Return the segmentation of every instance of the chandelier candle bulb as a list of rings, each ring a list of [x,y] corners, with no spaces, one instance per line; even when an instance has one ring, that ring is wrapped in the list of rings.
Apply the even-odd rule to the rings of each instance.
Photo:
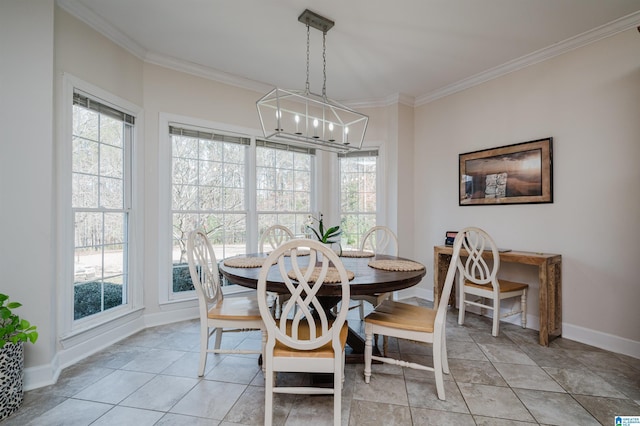
[[[299,124],[300,118],[298,114],[297,113],[294,117],[295,125],[295,133],[299,135],[302,133],[300,132],[299,131]]]
[[[335,140],[333,137],[333,131],[334,127],[333,123],[329,122],[328,129],[329,127],[329,140],[330,142],[334,142]]]
[[[318,119],[314,119],[313,124],[314,129],[314,133],[313,137],[315,138],[319,138],[318,134],[317,133],[318,123],[319,125]]]
[[[277,126],[275,130],[277,131],[281,131],[283,130],[281,127],[281,112],[280,110],[276,110],[275,114],[276,116]]]
[[[347,145],[349,144],[348,138],[349,130],[348,126],[345,126],[344,131],[344,144]]]

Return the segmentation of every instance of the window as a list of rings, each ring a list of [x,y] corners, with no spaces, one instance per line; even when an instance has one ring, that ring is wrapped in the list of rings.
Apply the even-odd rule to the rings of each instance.
[[[78,320],[127,304],[129,295],[129,221],[131,210],[131,154],[134,129],[134,117],[75,89],[73,96],[72,127],[72,179],[71,200],[74,228],[74,264],[73,319]]]
[[[377,209],[377,178],[378,150],[364,150],[343,154],[338,154],[339,166],[340,203],[342,236],[343,248],[360,249],[361,238],[366,231],[376,225],[377,219],[376,215]]]
[[[159,229],[159,296],[161,304],[194,298],[186,250],[187,235],[195,228],[204,228],[211,242],[218,260],[232,256],[257,251],[259,238],[266,228],[274,224],[285,225],[298,235],[303,235],[305,223],[315,204],[316,150],[256,139],[251,136],[253,130],[221,123],[170,114],[161,113],[159,122],[160,136],[159,156],[160,162],[160,187],[167,189],[158,193],[160,210]],[[223,281],[225,295],[247,290]]]
[[[311,211],[311,205],[313,186],[313,171],[315,155],[314,149],[291,146],[286,144],[258,140],[256,144],[256,206],[258,221],[258,235],[261,235],[271,225],[278,224],[288,227],[293,233],[299,235],[305,232],[304,226],[308,215]]]
[[[172,292],[177,293],[193,290],[186,255],[186,243],[189,232],[197,228],[204,228],[214,248],[216,257],[220,259],[246,252],[247,219],[246,196],[246,166],[247,150],[250,143],[250,138],[170,125],[169,130],[171,145],[172,183],[171,210],[173,231],[172,236],[173,281]]]

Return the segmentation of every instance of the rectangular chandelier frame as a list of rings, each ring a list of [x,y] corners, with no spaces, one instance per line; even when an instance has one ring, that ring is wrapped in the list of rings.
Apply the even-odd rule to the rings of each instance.
[[[267,140],[292,141],[302,145],[333,152],[343,153],[360,150],[362,146],[369,117],[346,106],[325,97],[305,91],[284,89],[276,87],[256,102],[259,117],[264,135]]]

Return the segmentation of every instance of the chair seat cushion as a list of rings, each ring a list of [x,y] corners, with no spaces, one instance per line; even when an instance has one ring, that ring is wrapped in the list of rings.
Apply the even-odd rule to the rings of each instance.
[[[433,332],[435,318],[437,311],[429,308],[389,300],[385,300],[379,305],[365,318],[365,322],[378,325],[406,330],[431,333]]]
[[[257,300],[255,297],[247,296],[242,297],[227,297],[220,301],[208,311],[208,318],[213,319],[254,320],[262,319],[260,313]]]
[[[518,291],[529,288],[528,284],[504,280],[500,279],[499,281],[500,285],[500,293]],[[465,285],[476,288],[489,290],[493,287],[488,284],[486,285],[476,284],[469,281],[465,281]]]
[[[334,353],[331,341],[324,345],[316,349],[310,351],[294,349],[277,340],[274,348],[273,355],[277,357],[301,357],[324,358],[334,358]],[[309,325],[305,321],[301,321],[298,331],[298,336],[299,340],[308,340],[310,335]],[[340,341],[342,349],[344,350],[346,343],[348,332],[348,325],[346,320],[340,331]],[[290,334],[292,322],[291,320],[287,320],[287,334]],[[317,324],[315,329],[320,330],[320,324]]]

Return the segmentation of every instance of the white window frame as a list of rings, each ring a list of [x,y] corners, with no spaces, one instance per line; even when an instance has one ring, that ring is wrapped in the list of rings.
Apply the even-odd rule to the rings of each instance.
[[[173,294],[171,269],[173,261],[171,252],[172,242],[172,235],[167,230],[172,228],[172,196],[171,192],[172,176],[172,164],[171,137],[169,133],[169,125],[175,125],[203,129],[207,131],[215,130],[216,132],[250,138],[251,140],[246,161],[245,188],[245,205],[247,221],[247,236],[246,240],[247,252],[258,252],[258,222],[256,206],[256,139],[264,139],[259,130],[170,113],[161,112],[159,116],[158,129],[159,139],[158,154],[159,188],[158,201],[159,207],[158,230],[158,279],[159,293],[158,298],[160,306],[196,300],[195,291],[187,291]],[[311,179],[312,181],[311,208],[315,213],[319,188],[318,172],[320,161],[317,154],[312,165]],[[249,291],[246,287],[235,285],[223,286],[223,294],[231,294]]]
[[[123,322],[140,316],[143,308],[143,280],[142,259],[143,248],[142,205],[138,200],[142,200],[143,142],[143,132],[144,126],[142,108],[109,92],[68,73],[63,73],[59,113],[57,186],[60,194],[58,208],[58,234],[61,242],[56,261],[58,266],[58,319],[61,342],[65,348],[76,345],[106,331],[117,327]],[[128,276],[127,303],[115,308],[74,321],[74,233],[72,201],[72,139],[73,97],[74,89],[83,92],[105,104],[113,107],[134,117],[136,121],[133,131],[133,137],[131,149],[131,173],[130,177],[131,205],[128,224]]]
[[[317,169],[316,165],[318,161],[317,150],[304,147],[298,148],[292,145],[289,149],[303,154],[310,155],[310,159],[309,182],[310,186],[309,197],[309,210],[304,212],[288,211],[281,212],[279,211],[258,210],[256,205],[255,211],[256,217],[256,226],[259,227],[258,216],[262,215],[264,216],[273,214],[304,215],[314,214],[316,205],[317,183]],[[276,142],[274,146],[269,146],[270,143],[258,137],[258,141],[266,145],[259,148],[288,151],[286,143]],[[291,229],[295,236],[299,236],[305,233],[301,228],[296,229]],[[254,181],[257,185],[257,169],[255,164],[251,171],[254,173]],[[257,164],[257,155],[258,147],[256,142],[254,158]],[[257,205],[257,187],[256,189],[253,195]],[[304,151],[308,151],[306,154]]]
[[[255,131],[247,128],[174,114],[160,112],[159,117],[159,145],[158,149],[159,165],[158,195],[159,209],[158,232],[158,262],[159,304],[164,305],[196,299],[195,291],[173,292],[172,273],[171,269],[173,262],[171,250],[172,244],[172,233],[167,231],[172,228],[172,164],[171,137],[169,133],[169,126],[173,125],[211,130],[222,133],[250,138],[251,142],[247,149],[245,180],[245,212],[247,220],[247,237],[246,241],[247,249],[257,247],[255,205],[255,186]],[[248,291],[248,289],[235,285],[223,286],[223,294],[230,294]]]
[[[363,146],[361,151],[378,151],[376,163],[376,225],[386,225],[387,212],[382,208],[387,205],[386,200],[385,182],[384,153],[384,148],[381,146]],[[342,191],[340,179],[341,172],[340,167],[340,159],[336,154],[335,163],[335,178],[333,183],[334,185],[336,195],[333,200],[336,206],[337,212],[337,216],[341,221],[343,214],[341,201]]]

